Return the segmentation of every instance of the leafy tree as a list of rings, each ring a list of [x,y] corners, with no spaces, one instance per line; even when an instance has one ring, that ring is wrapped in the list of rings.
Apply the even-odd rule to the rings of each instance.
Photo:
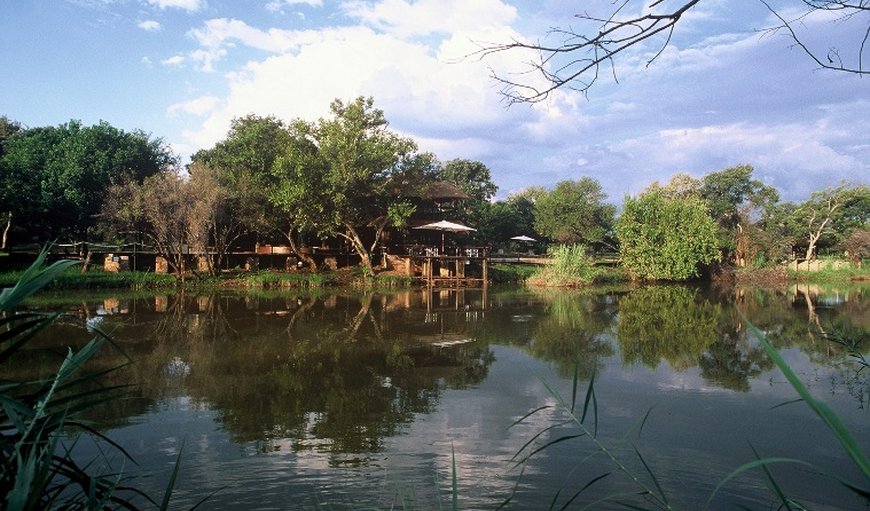
[[[615,206],[603,203],[606,197],[599,182],[590,177],[584,177],[577,181],[566,180],[558,183],[553,190],[540,196],[535,203],[535,228],[539,233],[563,243],[580,243],[593,246],[605,243],[612,228],[615,211]]]
[[[616,59],[648,44],[653,44],[653,52],[646,64],[652,64],[665,49],[687,13],[698,6],[702,0],[684,0],[677,2],[652,1],[643,11],[630,8],[628,0],[621,0],[616,2],[607,2],[603,10],[592,9],[574,15],[570,26],[552,28],[544,39],[527,42],[515,39],[507,43],[487,45],[478,52],[484,56],[511,51],[535,55],[528,62],[530,72],[516,75],[526,77],[525,82],[513,77],[495,75],[495,79],[503,85],[502,93],[510,103],[536,102],[545,101],[556,89],[567,88],[586,92],[594,85],[600,75],[602,65],[611,67],[610,71],[616,79],[614,63]],[[773,14],[774,25],[761,29],[768,33],[785,33],[819,68],[855,74],[870,74],[870,69],[865,65],[866,21],[870,14],[870,9],[865,0],[791,0],[794,10],[782,5],[774,7],[768,0],[757,0]],[[841,48],[833,47],[824,49],[813,43],[814,36],[803,37],[795,30],[799,26],[804,29],[803,19],[815,13],[836,13],[828,18],[832,21],[854,20],[859,28],[856,41],[846,54]]]
[[[814,259],[818,244],[828,238],[828,243],[833,244],[845,238],[852,230],[866,226],[870,221],[870,187],[864,184],[852,186],[845,184],[815,192],[795,209],[792,219],[799,236],[806,240],[805,259]]]
[[[463,159],[456,159],[446,162],[436,173],[436,178],[455,183],[469,196],[471,200],[481,202],[490,200],[498,190],[497,185],[492,181],[490,169],[482,162]]]
[[[226,138],[210,149],[198,151],[192,158],[190,173],[192,177],[199,175],[204,186],[209,179],[218,189],[217,202],[212,209],[214,214],[210,230],[218,265],[231,245],[243,235],[254,232],[264,234],[277,230],[284,234],[284,215],[273,209],[269,197],[270,190],[274,185],[273,167],[291,142],[291,135],[283,121],[271,116],[264,117],[249,115],[233,120]]]
[[[290,137],[283,153],[277,157],[272,167],[272,184],[268,191],[268,200],[279,212],[286,222],[283,232],[293,251],[312,271],[317,269],[315,261],[301,250],[296,241],[299,230],[326,231],[321,222],[326,217],[329,204],[324,181],[328,173],[327,164],[320,156],[319,149],[314,136],[314,125],[298,119],[288,126]]]
[[[710,214],[720,227],[720,243],[723,253],[723,260],[732,260],[739,263],[753,259],[756,254],[767,251],[775,241],[765,234],[764,228],[773,208],[779,200],[779,195],[776,189],[752,178],[753,167],[749,165],[739,165],[705,175],[698,190],[700,197],[707,202]]]
[[[720,259],[716,241],[717,225],[707,213],[705,203],[699,199],[691,197],[681,199],[668,197],[659,189],[651,188],[636,198],[629,197],[625,199],[623,212],[616,224],[621,262],[636,278],[654,280],[684,280],[699,276],[699,267]]]
[[[493,203],[486,203],[486,208],[477,225],[477,231],[475,235],[479,240],[492,246],[508,244],[511,237],[522,235],[530,236],[535,238],[539,236],[534,227],[534,213],[535,203],[530,193],[511,194],[507,199]]]
[[[870,228],[855,229],[847,239],[843,243],[844,248],[854,266],[859,266],[864,259],[870,258]]]
[[[3,171],[0,186],[0,200],[8,205],[15,218],[27,219],[26,233],[41,241],[63,238],[86,241],[90,229],[95,226],[109,187],[128,181],[140,182],[144,178],[176,165],[176,159],[160,139],[153,139],[141,132],[125,132],[103,122],[87,128],[77,120],[56,127],[36,128],[17,131],[3,143],[4,151],[0,165]]]
[[[402,223],[412,211],[408,202],[392,193],[390,185],[391,178],[402,173],[402,166],[416,150],[415,142],[390,131],[383,112],[375,108],[373,98],[360,97],[348,104],[336,99],[331,105],[331,116],[311,125],[299,120],[294,123],[295,136],[286,153],[279,159],[274,172],[281,182],[271,200],[300,226],[312,227],[319,233],[338,236],[348,241],[361,260],[362,266],[371,273],[373,268],[371,255],[379,244],[386,225]],[[371,235],[365,237],[361,228],[371,228]]]

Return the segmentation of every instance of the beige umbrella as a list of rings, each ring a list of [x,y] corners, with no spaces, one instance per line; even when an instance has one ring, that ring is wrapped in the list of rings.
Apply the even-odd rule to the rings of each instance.
[[[414,228],[414,229],[425,230],[434,230],[441,231],[442,243],[442,254],[444,251],[445,246],[444,239],[444,232],[469,232],[477,230],[474,228],[445,220],[440,220],[442,221],[422,225]]]

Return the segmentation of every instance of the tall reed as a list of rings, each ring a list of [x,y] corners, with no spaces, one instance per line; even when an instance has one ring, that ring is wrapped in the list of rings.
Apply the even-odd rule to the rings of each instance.
[[[66,356],[55,374],[43,379],[20,381],[3,380],[0,384],[0,481],[1,509],[8,510],[78,509],[138,509],[141,504],[160,509],[167,509],[178,469],[178,460],[169,479],[169,485],[160,504],[130,483],[134,479],[112,468],[116,456],[134,463],[124,448],[92,428],[80,418],[82,413],[93,407],[119,397],[126,387],[100,385],[100,378],[118,367],[94,373],[85,373],[83,369],[91,358],[106,345],[124,353],[104,333],[97,331],[97,336],[79,350],[68,349]],[[46,254],[44,250],[32,266],[23,272],[15,286],[3,290],[0,297],[0,369],[11,362],[33,337],[52,323],[59,315],[16,311],[25,299],[31,296],[76,263],[71,261],[61,261],[44,268]],[[88,435],[101,445],[99,458],[83,464],[71,455],[71,446],[80,435]]]

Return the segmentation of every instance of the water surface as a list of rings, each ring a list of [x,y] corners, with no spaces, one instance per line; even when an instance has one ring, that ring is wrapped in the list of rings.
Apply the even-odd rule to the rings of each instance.
[[[638,493],[638,487],[616,470],[602,446],[651,489],[657,488],[636,453],[640,453],[675,508],[702,508],[720,480],[755,455],[799,458],[855,481],[861,478],[825,427],[801,402],[780,406],[797,396],[746,328],[749,320],[765,332],[810,389],[840,414],[865,451],[870,452],[870,370],[860,371],[840,346],[825,339],[839,331],[866,337],[870,322],[868,288],[837,290],[800,286],[779,290],[656,286],[579,292],[534,292],[522,289],[343,294],[286,292],[254,295],[166,295],[129,298],[110,296],[43,298],[36,306],[68,310],[59,323],[16,363],[16,373],[51,372],[66,346],[85,343],[95,325],[109,332],[136,363],[113,375],[113,383],[135,383],[134,396],[101,408],[94,418],[108,435],[126,447],[149,477],[143,483],[154,495],[161,492],[171,466],[183,446],[181,476],[172,502],[186,506],[217,490],[204,509],[309,509],[322,505],[330,509],[449,508],[454,472],[462,509],[493,509],[510,496],[510,509],[541,509],[555,500],[561,508],[584,484],[610,472],[572,502],[578,508],[612,493]],[[778,464],[772,472],[788,493],[812,509],[867,508],[840,486],[804,467]],[[753,471],[726,484],[711,502],[712,509],[776,507],[763,474]],[[597,433],[598,445],[587,436],[559,442],[517,463],[524,454],[559,437],[578,434],[557,406],[557,392],[570,402],[575,374],[581,403],[594,374],[595,401],[584,424]],[[106,368],[124,359],[107,349],[97,362]],[[91,446],[78,446],[82,459],[94,455]],[[546,407],[517,424],[530,411]]]

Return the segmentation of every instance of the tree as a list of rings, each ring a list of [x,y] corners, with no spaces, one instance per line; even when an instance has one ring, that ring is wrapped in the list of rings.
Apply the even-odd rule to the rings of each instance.
[[[472,201],[488,201],[494,196],[498,189],[496,184],[492,181],[490,169],[483,162],[461,159],[456,159],[446,162],[436,173],[436,178],[455,183],[467,194]]]
[[[534,211],[536,231],[562,243],[580,243],[592,246],[604,244],[612,228],[615,211],[615,206],[603,203],[606,197],[599,182],[589,177],[584,177],[577,181],[568,180],[557,183],[554,189],[536,199]]]
[[[199,185],[211,189],[215,187],[215,203],[208,207],[212,214],[210,233],[211,240],[214,244],[215,266],[220,267],[227,251],[234,242],[247,233],[265,234],[276,231],[286,235],[284,214],[273,209],[269,197],[270,191],[275,185],[272,169],[277,159],[283,155],[291,141],[291,136],[284,122],[272,116],[262,117],[254,115],[233,119],[227,137],[210,149],[198,151],[193,157],[189,172],[192,178],[200,179]]]
[[[74,240],[87,240],[89,230],[95,226],[109,187],[129,181],[139,182],[146,177],[172,167],[176,164],[176,159],[161,139],[154,139],[142,132],[125,132],[104,122],[86,128],[77,120],[56,127],[34,128],[14,132],[3,144],[4,150],[0,164],[3,171],[0,186],[0,198],[23,224],[22,229],[40,242],[63,238]]]
[[[853,266],[860,267],[863,259],[870,258],[870,228],[861,228],[853,231],[843,243],[843,246]]]
[[[587,92],[597,81],[603,66],[609,66],[616,79],[614,61],[633,49],[641,48],[650,43],[654,45],[646,65],[652,64],[669,44],[674,33],[687,13],[699,5],[702,0],[685,0],[674,3],[654,0],[638,15],[631,0],[608,1],[605,10],[575,14],[573,25],[551,29],[544,40],[528,42],[515,39],[507,43],[484,46],[478,53],[483,56],[509,51],[535,54],[534,59],[529,61],[529,72],[522,74],[524,81],[504,76],[494,75],[495,79],[503,85],[502,93],[509,103],[539,102],[545,100],[557,89],[566,88]],[[757,0],[770,11],[777,20],[777,24],[762,30],[767,33],[785,32],[802,51],[821,68],[847,73],[866,74],[870,72],[864,65],[864,49],[870,29],[862,27],[854,47],[845,55],[837,47],[823,50],[810,46],[797,31],[807,17],[814,14],[832,14],[835,21],[851,20],[860,22],[870,17],[870,7],[865,0],[791,0],[797,11],[772,6],[768,0]]]
[[[195,207],[198,199],[192,186],[175,172],[164,172],[147,178],[141,183],[131,181],[110,187],[102,218],[104,229],[112,234],[134,233],[151,245],[156,253],[165,258],[179,280],[184,281],[186,270],[185,261],[192,243],[200,242],[208,217]]]
[[[845,184],[815,192],[809,198],[795,209],[793,220],[797,231],[806,241],[805,259],[812,259],[816,257],[817,246],[826,236],[833,244],[847,236],[852,230],[866,226],[870,221],[870,187],[864,184],[852,186]]]
[[[402,163],[414,162],[408,158],[416,151],[416,145],[412,140],[391,132],[383,112],[375,108],[373,98],[359,97],[348,104],[336,99],[331,105],[331,117],[322,119],[312,125],[299,120],[293,123],[293,141],[278,161],[274,173],[281,181],[272,197],[272,202],[280,206],[284,212],[292,216],[298,226],[309,227],[322,234],[338,236],[346,240],[360,257],[362,266],[369,272],[373,271],[372,254],[380,242],[385,226],[400,224],[409,216],[412,210],[408,202],[393,193],[390,187],[391,177],[402,174]],[[370,236],[364,236],[362,229],[371,229]]]
[[[723,253],[723,259],[742,263],[763,251],[767,248],[756,244],[765,238],[763,233],[765,221],[769,219],[772,209],[778,203],[779,195],[776,189],[752,178],[753,169],[752,165],[739,165],[705,175],[702,180],[698,192],[700,197],[707,202],[710,214],[720,227],[720,243]]]
[[[662,193],[660,189],[652,188],[635,198],[627,197],[624,203],[624,209],[616,225],[620,256],[623,265],[637,278],[652,280],[684,280],[696,277],[700,274],[700,266],[718,260],[720,256],[716,241],[717,225],[707,213],[705,203],[696,197],[672,198]]]

